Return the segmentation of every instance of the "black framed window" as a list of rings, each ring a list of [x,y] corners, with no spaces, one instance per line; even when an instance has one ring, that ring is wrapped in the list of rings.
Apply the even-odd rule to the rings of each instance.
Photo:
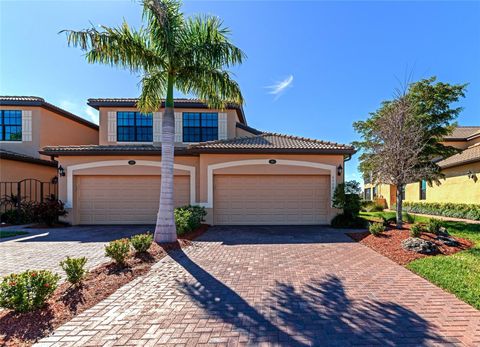
[[[153,119],[151,113],[147,114],[142,113],[138,112],[117,112],[117,141],[124,142],[153,142]]]
[[[378,185],[374,186],[372,191],[373,193],[373,197],[374,199],[377,198],[378,190],[378,186],[376,186]]]
[[[0,141],[22,141],[22,111],[18,110],[0,110]]]
[[[218,139],[218,113],[204,113],[184,112],[183,115],[183,142],[201,142],[214,140]]]
[[[426,196],[427,184],[426,180],[421,180],[420,184],[420,188],[419,195],[420,200],[426,200]]]

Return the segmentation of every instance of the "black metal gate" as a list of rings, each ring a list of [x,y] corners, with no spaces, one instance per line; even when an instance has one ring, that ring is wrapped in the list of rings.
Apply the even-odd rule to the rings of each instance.
[[[48,198],[58,198],[58,185],[56,181],[48,182],[42,182],[36,179],[25,179],[18,182],[0,182],[0,211],[3,212],[18,208],[22,202],[42,202]]]

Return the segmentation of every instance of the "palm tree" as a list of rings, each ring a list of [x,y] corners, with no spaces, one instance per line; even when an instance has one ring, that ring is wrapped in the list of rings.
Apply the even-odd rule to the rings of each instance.
[[[186,95],[194,95],[206,103],[209,107],[222,109],[229,104],[243,104],[243,97],[238,84],[233,80],[230,72],[226,69],[243,61],[245,54],[229,40],[230,32],[218,17],[204,16],[195,16],[187,18],[180,11],[180,2],[176,0],[144,0],[143,5],[143,18],[147,25],[137,30],[132,28],[124,21],[120,27],[114,28],[102,26],[100,30],[94,27],[81,31],[63,30],[67,35],[68,44],[79,47],[86,52],[86,60],[90,63],[98,63],[127,68],[132,72],[142,74],[141,84],[142,90],[137,105],[140,111],[146,113],[157,111],[165,99],[165,110],[162,122],[162,136],[161,151],[162,155],[160,200],[154,237],[156,242],[175,242],[177,238],[173,209],[174,186],[173,182],[174,166],[174,88]]]

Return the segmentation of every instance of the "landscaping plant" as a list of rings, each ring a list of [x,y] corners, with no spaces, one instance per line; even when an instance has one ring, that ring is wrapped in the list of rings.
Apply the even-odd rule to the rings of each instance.
[[[447,203],[427,202],[404,202],[404,207],[405,211],[416,213],[434,215],[457,218],[469,219],[476,220],[480,220],[480,204]]]
[[[59,217],[67,215],[67,212],[64,207],[64,203],[62,201],[58,200],[53,195],[44,201],[35,205],[34,212],[35,216],[38,221],[47,225],[47,226],[51,226],[59,221]]]
[[[87,272],[85,266],[87,261],[87,257],[73,258],[67,257],[66,259],[60,262],[60,266],[65,272],[67,276],[67,280],[74,285],[80,283],[85,276]]]
[[[347,182],[338,184],[335,189],[332,202],[334,207],[343,210],[343,212],[339,214],[332,219],[331,224],[334,227],[341,227],[360,228],[365,226],[365,223],[363,219],[359,218],[359,214],[362,205],[360,195],[361,191],[360,184],[355,181],[349,181]]]
[[[105,256],[109,257],[115,261],[118,265],[122,266],[126,266],[126,260],[128,257],[130,250],[130,244],[128,238],[122,238],[124,239],[115,240],[108,243],[105,247]]]
[[[421,236],[421,233],[424,229],[423,225],[419,223],[416,223],[412,225],[410,229],[410,236],[413,237],[417,238]]]
[[[434,218],[432,218],[427,221],[426,228],[429,232],[436,234],[438,234],[443,226],[443,224],[444,224],[442,220]]]
[[[143,234],[135,235],[130,238],[130,243],[137,253],[142,253],[147,252],[151,245],[153,241],[153,237],[151,233],[145,233]]]
[[[241,63],[245,57],[244,53],[230,41],[230,30],[224,26],[222,20],[216,16],[198,15],[186,19],[181,10],[181,2],[174,0],[149,0],[142,1],[146,25],[136,30],[125,22],[120,27],[114,28],[103,26],[80,31],[66,30],[69,45],[79,46],[84,52],[88,62],[110,65],[128,69],[133,73],[142,75],[141,85],[142,90],[136,106],[143,113],[157,112],[163,106],[161,151],[162,155],[160,201],[154,237],[156,242],[174,242],[177,238],[174,214],[174,139],[175,135],[174,100],[174,88],[186,95],[196,96],[211,108],[222,109],[229,104],[242,105],[244,101],[238,83],[232,79],[230,68]]]
[[[379,236],[385,230],[385,226],[381,223],[371,223],[369,226],[369,232],[374,236]]]
[[[191,219],[193,215],[192,211],[185,209],[180,209],[178,208],[174,210],[174,215],[177,233],[179,235],[181,235],[189,231],[191,231],[190,224],[191,226]]]
[[[43,306],[48,298],[50,297],[57,287],[60,276],[47,270],[28,270],[22,273],[6,275],[0,284],[0,307],[14,310],[17,312],[26,312],[34,310]]]

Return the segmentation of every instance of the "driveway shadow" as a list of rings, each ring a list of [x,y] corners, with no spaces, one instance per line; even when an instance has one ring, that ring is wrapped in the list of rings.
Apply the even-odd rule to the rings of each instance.
[[[289,284],[279,282],[270,292],[270,298],[261,304],[261,311],[248,303],[240,295],[192,261],[183,251],[177,250],[169,253],[172,258],[195,278],[198,283],[194,284],[183,282],[179,283],[183,292],[193,299],[197,305],[205,310],[212,319],[219,319],[224,323],[232,325],[234,329],[249,336],[248,343],[255,344],[265,342],[293,346],[319,345],[324,346],[372,345],[391,346],[401,344],[420,346],[446,342],[434,333],[429,323],[414,312],[392,302],[382,302],[373,299],[359,302],[350,301],[345,293],[342,281],[333,275],[307,284],[299,290]]]

